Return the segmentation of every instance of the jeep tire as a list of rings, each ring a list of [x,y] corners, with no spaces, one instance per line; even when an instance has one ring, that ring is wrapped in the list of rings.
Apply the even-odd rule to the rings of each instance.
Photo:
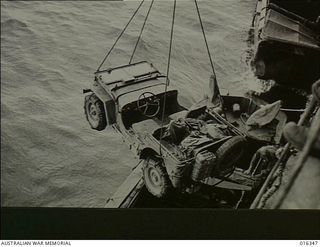
[[[172,186],[168,175],[164,166],[163,166],[161,161],[153,157],[148,157],[144,162],[143,175],[146,187],[149,192],[153,195],[159,198],[162,198],[167,196]]]
[[[103,103],[93,92],[92,94],[88,95],[85,97],[84,108],[86,117],[92,129],[94,129],[100,131],[106,128],[106,118]]]
[[[241,136],[235,136],[229,139],[220,146],[216,152],[217,161],[217,165],[215,171],[221,175],[233,168],[235,164],[242,156],[244,152],[246,140],[245,137]]]

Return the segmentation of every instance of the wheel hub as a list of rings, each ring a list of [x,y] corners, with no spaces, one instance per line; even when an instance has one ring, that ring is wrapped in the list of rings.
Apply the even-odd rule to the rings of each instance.
[[[150,171],[150,176],[151,180],[154,185],[159,185],[160,183],[160,179],[159,175],[156,170],[154,170],[154,169]]]
[[[89,114],[93,120],[97,120],[98,115],[96,109],[96,108],[92,103],[89,108]]]
[[[169,177],[165,168],[161,163],[162,163],[162,161],[158,159],[153,159],[149,158],[145,161],[143,169],[143,176],[146,187],[149,192],[153,195],[159,198],[162,198],[166,196],[170,189],[171,181],[170,183]]]

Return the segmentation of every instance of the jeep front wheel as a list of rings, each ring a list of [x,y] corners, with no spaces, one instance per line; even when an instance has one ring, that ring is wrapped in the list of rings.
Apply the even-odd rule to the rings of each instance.
[[[103,104],[103,103],[93,92],[93,94],[86,96],[85,99],[84,108],[86,117],[92,129],[94,129],[100,131],[106,128],[106,121],[105,112]]]
[[[143,171],[143,175],[146,187],[151,194],[159,198],[162,198],[168,195],[168,193],[171,188],[171,183],[167,173],[165,167],[162,166],[161,161],[154,158],[147,158],[145,161]]]

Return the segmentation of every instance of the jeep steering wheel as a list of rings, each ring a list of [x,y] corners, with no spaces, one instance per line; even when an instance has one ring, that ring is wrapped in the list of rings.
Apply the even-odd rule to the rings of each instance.
[[[150,92],[143,92],[139,97],[137,103],[138,110],[144,115],[151,118],[152,117],[156,116],[159,112],[160,108],[160,99],[157,98],[156,95]]]

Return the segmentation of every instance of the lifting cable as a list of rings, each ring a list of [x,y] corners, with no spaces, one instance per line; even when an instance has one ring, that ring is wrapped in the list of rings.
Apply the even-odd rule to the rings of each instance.
[[[202,32],[206,47],[212,70],[213,76],[214,76],[216,85],[215,86],[215,90],[217,90],[219,99],[222,105],[222,111],[225,116],[226,121],[227,120],[227,116],[223,107],[223,99],[220,93],[217,80],[215,71],[212,58],[211,55],[207,40],[204,28],[201,17],[200,11],[198,5],[197,0],[194,0],[196,8],[198,15],[201,28]]]
[[[154,2],[154,0],[152,0],[151,4],[150,5],[149,9],[147,13],[143,24],[139,35],[136,43],[132,54],[130,59],[129,64],[131,64],[136,50],[141,37],[147,20],[152,7]]]
[[[202,21],[200,12],[197,2],[197,0],[194,0],[196,8],[198,14],[199,20],[201,27],[202,32],[206,47],[207,51],[211,66],[212,70],[214,76],[216,76],[213,63],[211,55],[208,44],[204,28]]]
[[[176,7],[176,0],[174,0],[174,5],[173,9],[172,22],[170,38],[169,52],[167,66],[166,77],[166,81],[165,88],[163,105],[161,121],[161,130],[160,135],[159,150],[161,156],[162,154],[162,147],[161,143],[163,136],[163,131],[164,119],[166,102],[166,98],[167,90],[169,82],[169,75],[170,67],[171,55],[173,36],[174,26]]]
[[[129,21],[124,28],[120,34],[111,48],[104,58],[102,62],[99,67],[98,66],[97,72],[99,71],[101,67],[104,63],[108,57],[119,40],[131,22],[137,13],[144,2],[146,0],[142,0],[138,7],[133,14]]]

